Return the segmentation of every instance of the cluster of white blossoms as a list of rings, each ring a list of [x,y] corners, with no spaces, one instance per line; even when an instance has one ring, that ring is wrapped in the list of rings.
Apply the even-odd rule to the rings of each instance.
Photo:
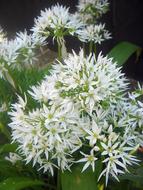
[[[79,0],[78,9],[77,13],[76,13],[78,18],[81,19],[85,26],[81,28],[77,31],[77,35],[80,41],[85,42],[87,43],[92,42],[95,44],[100,44],[104,41],[110,39],[111,39],[111,34],[105,28],[105,24],[101,24],[99,21],[100,17],[105,13],[109,10],[108,9],[109,5],[108,0]]]
[[[99,0],[95,0],[93,1],[83,1],[79,2],[78,9],[78,11],[73,14],[70,13],[69,8],[66,7],[58,4],[51,7],[42,11],[41,12],[40,16],[39,16],[35,19],[35,23],[33,28],[31,29],[35,37],[44,38],[52,37],[52,38],[57,40],[59,47],[60,47],[66,50],[65,45],[64,37],[68,35],[77,36],[80,41],[89,43],[88,42],[92,41],[96,44],[97,43],[101,44],[104,40],[110,39],[110,33],[105,29],[105,25],[99,24],[98,25],[99,14],[100,16],[104,13],[105,13],[109,4],[108,1],[104,0],[105,1]],[[96,14],[96,18],[94,18],[94,14]]]
[[[82,49],[78,55],[73,52],[63,63],[59,62],[54,65],[50,75],[46,76],[42,82],[36,86],[32,87],[29,93],[37,103],[37,107],[29,112],[28,110],[27,99],[18,98],[18,103],[12,104],[12,110],[9,114],[12,120],[9,125],[12,130],[12,139],[19,144],[19,148],[21,155],[25,157],[26,163],[33,162],[33,166],[36,165],[45,172],[49,170],[53,176],[55,167],[63,171],[71,168],[72,164],[77,164],[83,161],[83,173],[89,166],[95,171],[97,161],[102,163],[102,171],[99,178],[106,176],[106,185],[110,175],[118,180],[118,176],[128,171],[128,165],[136,164],[139,162],[132,153],[136,150],[139,144],[143,145],[143,141],[141,136],[143,123],[142,115],[143,113],[143,104],[136,99],[140,96],[133,93],[129,95],[126,93],[128,86],[128,82],[117,66],[111,58],[103,57],[100,53],[96,60],[95,54],[85,57]]]
[[[69,35],[74,35],[79,38],[82,42],[92,42],[96,43],[101,44],[101,42],[107,39],[111,39],[110,34],[105,28],[105,24],[92,24],[88,25],[82,18],[83,15],[81,10],[87,7],[89,8],[90,6],[95,9],[97,9],[98,14],[104,13],[107,6],[108,6],[108,2],[105,0],[104,1],[100,0],[94,1],[83,1],[79,2],[79,12],[72,14],[68,11],[70,9],[58,4],[48,9],[41,11],[41,15],[35,20],[35,26],[31,29],[33,33],[28,35],[26,31],[17,33],[16,37],[12,40],[8,40],[5,35],[2,29],[0,29],[0,78],[5,78],[6,73],[8,73],[9,67],[13,69],[14,67],[19,69],[27,67],[31,67],[31,66],[36,60],[36,53],[37,47],[41,46],[46,44],[46,38],[50,36],[57,40],[59,49],[58,48],[59,54],[59,60],[61,56],[66,56],[66,49],[65,45],[64,36]],[[89,11],[88,15],[89,14],[93,15]]]
[[[15,39],[9,40],[8,39],[1,42],[0,45],[0,78],[4,77],[4,73],[8,72],[8,69],[9,67],[13,69],[14,68],[21,69],[27,67],[31,67],[29,66],[36,62],[36,51],[38,48],[39,47],[45,44],[44,38],[42,39],[38,38],[38,37],[36,38],[32,35],[28,35],[26,31],[24,32],[20,32],[16,35]]]
[[[81,14],[86,15],[86,14],[89,15],[89,14],[93,17],[97,19],[99,18],[108,11],[109,7],[109,3],[108,0],[79,0],[79,3],[77,7],[78,7],[78,10]]]
[[[47,37],[52,36],[54,40],[54,38],[59,38],[59,39],[66,35],[73,35],[76,31],[78,29],[83,25],[81,21],[75,15],[70,13],[68,8],[64,6],[58,4],[54,6],[53,6],[50,8],[46,9],[43,11],[41,11],[41,15],[36,19],[35,20],[35,24],[32,30],[35,36],[40,36]]]
[[[88,25],[84,28],[80,30],[77,31],[78,37],[81,40],[79,41],[86,42],[94,42],[96,44],[101,44],[101,42],[103,42],[105,40],[111,39],[111,35],[108,31],[108,30],[105,29],[105,24],[91,24],[89,25]]]

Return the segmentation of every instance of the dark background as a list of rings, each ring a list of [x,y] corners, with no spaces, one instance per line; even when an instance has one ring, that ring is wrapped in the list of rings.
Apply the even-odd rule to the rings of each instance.
[[[128,41],[136,44],[143,47],[143,0],[109,0],[110,4],[110,11],[103,17],[103,21],[105,22],[107,27],[112,34],[113,39],[103,43],[101,48],[104,53],[108,53],[109,50],[120,41]],[[71,12],[73,12],[77,9],[75,7],[78,1],[76,0],[57,0],[59,1],[53,0],[0,0],[0,24],[7,32],[10,37],[17,31],[23,31],[26,27],[26,29],[30,29],[33,25],[35,16],[39,15],[41,9],[43,9],[57,3],[65,5],[70,7]],[[139,80],[143,80],[143,58],[142,53],[139,60],[137,64],[133,55],[123,69],[129,77]],[[75,48],[75,40],[70,40],[69,44],[68,44],[70,48]],[[77,45],[78,47],[78,42]]]

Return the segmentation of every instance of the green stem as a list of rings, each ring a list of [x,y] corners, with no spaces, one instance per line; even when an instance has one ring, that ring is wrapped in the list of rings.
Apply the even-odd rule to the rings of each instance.
[[[104,190],[104,183],[99,185],[98,186],[98,190]]]
[[[62,59],[62,46],[60,40],[61,39],[57,39],[58,47],[58,60],[61,61]]]
[[[89,46],[89,54],[92,53],[93,53],[93,41],[90,41]]]
[[[94,44],[94,53],[96,57],[96,52],[97,54],[96,49],[96,44]]]

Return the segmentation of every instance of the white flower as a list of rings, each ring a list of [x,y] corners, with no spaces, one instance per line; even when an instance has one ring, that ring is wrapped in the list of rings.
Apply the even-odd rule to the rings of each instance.
[[[25,32],[21,32],[17,33],[15,38],[11,40],[6,39],[0,43],[0,77],[5,79],[8,80],[6,76],[6,73],[8,76],[8,66],[10,70],[11,69],[19,69],[19,70],[27,68],[32,67],[34,63],[37,63],[37,58],[36,56],[40,46],[42,46],[46,44],[44,38],[41,39],[40,37],[33,37],[33,35],[28,35],[27,31],[23,31]]]
[[[127,145],[128,143],[129,138],[124,139],[122,143],[121,138],[121,137],[113,132],[113,128],[110,126],[108,131],[109,133],[109,135],[106,143],[101,142],[102,148],[103,146],[103,152],[100,154],[106,158],[102,162],[106,164],[106,167],[101,173],[99,177],[100,180],[101,176],[105,174],[106,178],[106,185],[107,185],[110,174],[111,175],[118,180],[118,175],[125,173],[125,171],[129,171],[127,169],[127,165],[137,164],[138,162],[138,160],[133,156],[130,153],[133,147]]]
[[[106,40],[111,39],[111,35],[110,34],[105,28],[105,24],[95,24],[97,25],[90,24],[92,25],[88,25],[82,29],[77,31],[78,37],[82,42],[89,42],[93,41],[95,43],[102,44],[100,43]]]
[[[44,173],[48,171],[50,171],[50,172],[53,177],[54,173],[54,169],[52,168],[56,167],[56,168],[58,167],[54,164],[45,160],[45,162],[43,166],[40,166],[42,167],[38,170],[42,170],[42,168]]]
[[[10,152],[8,157],[7,155],[5,158],[5,160],[6,160],[12,163],[13,165],[17,163],[15,162],[22,160],[22,157],[15,153]]]
[[[44,82],[39,86],[35,86],[31,87],[31,91],[30,89],[29,93],[34,99],[39,101],[40,102],[47,102],[48,101],[49,93],[48,95],[49,90],[46,89],[49,89],[48,85]]]
[[[102,162],[107,164],[106,167],[102,172],[99,177],[99,180],[101,176],[105,174],[106,176],[106,185],[107,185],[110,173],[116,180],[118,180],[119,182],[117,175],[122,174],[125,172],[122,170],[127,170],[125,166],[122,162],[118,161],[120,160],[120,155],[116,155],[118,156],[112,156],[107,158]],[[118,167],[121,167],[121,169],[118,169]]]
[[[28,68],[32,66],[33,64],[37,62],[36,54],[39,47],[39,45],[45,45],[45,41],[40,40],[40,38],[37,38],[27,34],[27,31],[23,32],[21,32],[17,33],[15,38],[11,40],[6,40],[0,43],[0,77],[3,78],[1,77],[5,78],[5,75],[4,75],[7,70],[7,67],[21,69]]]
[[[89,141],[90,146],[94,146],[99,138],[99,140],[100,140],[104,138],[104,136],[100,134],[101,132],[101,128],[97,126],[96,122],[93,120],[92,121],[92,127],[89,131],[89,129],[85,129],[85,131],[86,131],[88,135],[89,135],[91,136],[87,136],[86,139],[90,140]]]
[[[93,172],[95,169],[95,162],[97,159],[94,155],[92,151],[90,155],[89,153],[89,155],[82,152],[79,152],[85,157],[81,159],[76,162],[86,162],[82,170],[83,173],[91,164],[92,167]]]
[[[28,67],[29,65],[34,63],[37,59],[34,57],[36,57],[35,54],[36,45],[33,42],[32,36],[27,34],[26,30],[24,33],[20,32],[21,33],[17,33],[17,35],[13,43],[10,44],[13,45],[15,42],[16,49],[16,53],[17,55],[16,60],[20,62],[21,61],[25,64],[22,66],[26,65]],[[12,46],[10,47],[8,48],[13,48]],[[15,67],[19,67],[17,66],[19,65],[15,66]]]
[[[109,5],[108,0],[79,0],[78,9],[79,12],[86,15],[86,14],[90,14],[95,17],[98,18],[102,16],[102,14],[105,14],[108,10]]]
[[[117,134],[115,139],[114,140],[110,139],[111,135],[110,135],[108,140],[108,144],[106,145],[105,143],[101,142],[101,144],[104,150],[102,153],[102,155],[105,155],[114,156],[112,155],[118,153],[117,147],[119,146],[119,142],[114,141],[116,140],[116,138],[118,138]]]
[[[53,6],[50,8],[43,11],[41,11],[41,15],[36,19],[35,20],[35,24],[31,31],[33,31],[35,36],[40,36],[47,37],[51,36],[55,38],[55,37],[60,39],[62,37],[69,34],[73,35],[77,29],[78,29],[83,25],[79,19],[74,15],[69,13],[69,8],[67,8],[61,5],[57,4],[58,5]]]

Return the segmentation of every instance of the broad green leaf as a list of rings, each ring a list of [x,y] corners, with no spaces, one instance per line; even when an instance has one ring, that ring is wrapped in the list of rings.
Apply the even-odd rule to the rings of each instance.
[[[130,173],[125,175],[121,177],[120,176],[120,180],[129,180],[134,182],[137,183],[137,182],[141,184],[142,186],[143,184],[143,176],[139,175],[135,175]]]
[[[122,42],[118,44],[108,53],[109,58],[110,57],[113,57],[113,60],[116,61],[119,66],[123,65],[129,58],[132,54],[141,50],[142,49],[138,46],[134,44],[127,42]]]
[[[21,190],[28,187],[39,186],[44,185],[44,183],[42,181],[38,180],[34,180],[29,178],[21,177],[12,177],[14,178],[9,178],[0,183],[0,190]]]
[[[96,174],[95,176],[96,172],[93,172],[91,168],[88,169],[81,173],[82,167],[82,165],[77,165],[79,166],[75,166],[72,168],[72,172],[69,172],[67,171],[63,173],[61,173],[61,178],[62,190],[98,190],[97,182],[97,178]]]
[[[3,180],[8,178],[9,177],[13,177],[18,176],[19,178],[19,175],[22,175],[18,169],[16,165],[12,165],[9,161],[5,160],[0,160],[0,180]]]
[[[132,181],[135,185],[135,183],[138,184],[143,185],[143,165],[142,167],[141,165],[136,167],[130,168],[129,172],[130,170],[130,173],[127,173],[119,177],[120,180],[127,180]]]
[[[0,154],[5,153],[11,152],[15,152],[17,148],[17,146],[14,142],[13,144],[5,144],[0,146]]]

